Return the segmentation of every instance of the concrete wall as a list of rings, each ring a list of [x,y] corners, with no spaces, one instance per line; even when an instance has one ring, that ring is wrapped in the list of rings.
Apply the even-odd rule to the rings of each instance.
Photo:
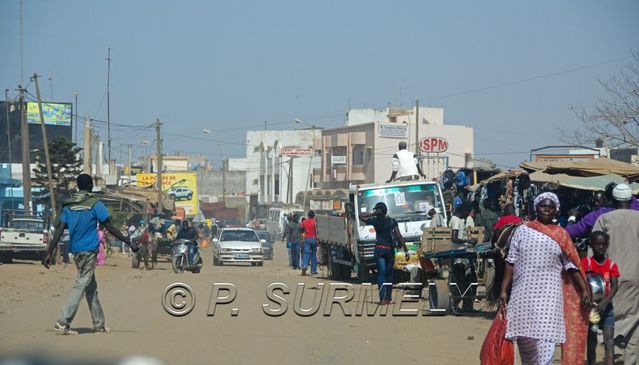
[[[345,126],[352,126],[374,122],[376,121],[381,122],[392,121],[400,123],[407,122],[405,123],[413,124],[416,116],[416,108],[397,108],[392,107],[381,110],[369,108],[367,109],[352,109],[347,112]],[[423,107],[419,107],[419,118],[422,124],[439,125],[444,125],[444,108]]]
[[[223,174],[221,170],[216,170],[212,171],[197,171],[197,182],[199,195],[210,195],[212,196],[221,197],[223,193]],[[245,192],[245,187],[246,173],[241,171],[227,171],[225,175],[226,183],[226,192],[227,196],[232,195],[243,195]]]

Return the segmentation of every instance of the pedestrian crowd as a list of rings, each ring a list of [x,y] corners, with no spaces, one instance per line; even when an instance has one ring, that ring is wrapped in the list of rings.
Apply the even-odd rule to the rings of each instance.
[[[576,209],[566,209],[570,214],[564,220],[560,215],[562,205],[558,196],[551,192],[540,193],[534,200],[534,219],[528,219],[523,223],[516,214],[505,214],[492,226],[497,237],[508,231],[508,239],[497,239],[497,247],[502,249],[505,262],[503,276],[495,278],[499,284],[499,301],[506,313],[505,338],[517,344],[522,364],[552,364],[556,345],[561,344],[562,364],[583,364],[585,359],[588,364],[595,364],[599,334],[603,338],[604,364],[611,365],[615,362],[615,346],[621,349],[625,364],[638,364],[639,350],[639,204],[627,184],[611,184],[594,195],[594,209],[590,212],[580,212]],[[575,240],[587,242],[586,246],[575,245]]]

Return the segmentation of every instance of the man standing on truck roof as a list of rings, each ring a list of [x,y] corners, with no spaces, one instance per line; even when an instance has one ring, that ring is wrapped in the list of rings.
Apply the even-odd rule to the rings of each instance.
[[[394,255],[395,241],[397,240],[405,252],[407,263],[409,259],[409,255],[407,247],[399,229],[397,221],[387,215],[388,210],[385,203],[380,202],[375,205],[372,213],[363,213],[359,215],[359,219],[367,225],[373,225],[376,235],[376,243],[374,253],[377,265],[377,278],[380,302],[379,304],[384,305],[391,304],[394,260]]]
[[[419,165],[415,154],[407,150],[407,143],[403,141],[398,144],[399,149],[400,150],[393,155],[392,163],[393,171],[390,179],[385,182],[390,183],[396,179],[400,181],[404,181],[417,180],[419,177],[426,178]]]
[[[74,254],[74,258],[78,271],[74,285],[54,327],[56,332],[63,335],[73,335],[78,333],[70,329],[70,325],[76,313],[81,300],[86,296],[92,318],[95,333],[103,333],[109,331],[105,324],[104,314],[98,298],[97,284],[95,278],[95,270],[99,241],[96,227],[98,223],[102,223],[113,236],[129,245],[135,253],[138,249],[137,244],[132,244],[130,240],[111,224],[109,213],[104,204],[91,194],[93,183],[91,176],[87,174],[81,174],[76,178],[78,190],[62,203],[62,208],[56,227],[55,234],[47,248],[47,254],[41,263],[48,269],[52,261],[54,250],[60,240],[64,230],[68,228],[70,237],[69,244],[69,251]]]

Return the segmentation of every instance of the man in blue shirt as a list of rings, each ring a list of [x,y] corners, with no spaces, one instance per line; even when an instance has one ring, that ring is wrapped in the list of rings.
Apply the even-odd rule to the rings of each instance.
[[[133,245],[128,237],[124,236],[117,228],[111,225],[109,213],[104,204],[91,194],[93,183],[91,176],[86,174],[80,174],[77,178],[78,192],[74,193],[62,203],[62,207],[56,227],[54,237],[49,243],[47,250],[47,254],[42,263],[48,269],[53,259],[53,253],[59,242],[65,229],[69,231],[69,252],[74,253],[74,258],[78,271],[75,282],[54,328],[58,334],[69,335],[78,333],[70,329],[70,325],[76,313],[81,300],[86,296],[93,322],[94,332],[108,332],[105,322],[103,311],[98,298],[97,285],[95,278],[95,270],[99,241],[97,230],[98,223],[102,223],[113,236],[129,245],[135,253],[138,249],[137,244]]]

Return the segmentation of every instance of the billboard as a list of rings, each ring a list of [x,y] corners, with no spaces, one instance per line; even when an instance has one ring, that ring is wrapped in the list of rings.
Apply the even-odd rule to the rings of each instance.
[[[5,163],[9,162],[16,163],[21,163],[23,159],[22,154],[21,113],[21,108],[16,104],[12,104],[6,113],[7,106],[6,102],[0,100],[0,163]],[[44,145],[42,131],[38,118],[37,124],[28,124],[29,142],[31,153],[30,155],[31,161],[34,161],[35,149],[42,149]],[[48,138],[50,141],[57,138],[64,138],[68,140],[72,140],[73,133],[72,124],[68,125],[45,125]],[[37,113],[37,102],[35,110]],[[6,139],[8,134],[9,140]]]
[[[72,114],[72,104],[68,103],[51,103],[43,102],[42,104],[43,114],[45,125],[66,126],[71,126]],[[27,120],[29,124],[40,124],[40,118],[38,104],[37,102],[27,102]]]
[[[176,208],[184,208],[186,216],[193,216],[197,214],[198,210],[198,205],[197,182],[196,173],[162,173],[162,189],[166,195],[174,199]],[[141,173],[137,175],[137,186],[146,186],[155,184],[157,175],[154,173]]]

